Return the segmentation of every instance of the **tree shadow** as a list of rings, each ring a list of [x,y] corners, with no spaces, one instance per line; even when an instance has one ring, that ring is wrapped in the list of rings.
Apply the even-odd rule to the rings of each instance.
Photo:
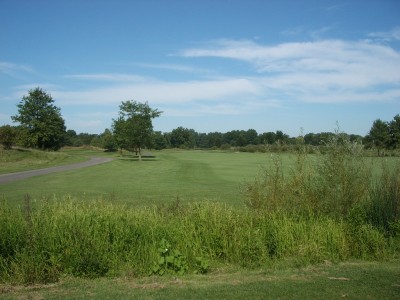
[[[120,156],[119,160],[128,161],[139,161],[139,156],[135,155],[131,155],[127,156],[125,155],[121,157]],[[145,155],[147,156],[142,156],[142,161],[157,161],[157,160],[156,156],[150,155]]]

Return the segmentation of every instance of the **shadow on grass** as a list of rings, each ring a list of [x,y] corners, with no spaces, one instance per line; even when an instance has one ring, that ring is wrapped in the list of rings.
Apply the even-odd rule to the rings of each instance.
[[[139,161],[139,156],[134,155],[130,156],[125,156],[125,155],[121,157],[120,156],[119,160],[128,161]],[[143,156],[142,157],[142,161],[157,161],[157,160],[156,156],[149,155],[145,155]]]

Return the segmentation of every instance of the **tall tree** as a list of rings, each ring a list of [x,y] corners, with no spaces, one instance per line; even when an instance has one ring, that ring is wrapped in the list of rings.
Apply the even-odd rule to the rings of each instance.
[[[390,145],[393,148],[400,148],[400,116],[398,113],[389,124]]]
[[[389,140],[390,136],[389,135],[389,127],[387,123],[379,119],[378,119],[374,121],[369,133],[367,136],[367,140],[373,145],[377,148],[378,154],[379,157],[381,154],[381,150],[387,147]]]
[[[40,88],[39,87],[28,91],[28,96],[24,96],[18,105],[18,114],[11,117],[14,122],[19,122],[25,133],[26,138],[25,142],[27,147],[33,147],[45,150],[58,150],[62,145],[65,137],[66,129],[64,120],[61,115],[60,109],[54,105],[54,101],[52,97]]]
[[[148,146],[152,144],[152,138],[153,130],[152,119],[160,116],[162,112],[155,109],[151,109],[147,102],[142,103],[131,100],[132,101],[123,101],[120,106],[119,118],[113,122],[113,129],[116,141],[120,148],[133,149],[139,154],[139,160],[141,160],[141,151],[143,147]]]

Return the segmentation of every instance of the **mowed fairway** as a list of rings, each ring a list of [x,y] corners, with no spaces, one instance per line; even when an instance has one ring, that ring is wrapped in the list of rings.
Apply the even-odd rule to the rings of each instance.
[[[253,153],[229,153],[213,151],[163,151],[154,153],[156,158],[140,162],[127,157],[115,157],[114,161],[105,164],[82,169],[40,176],[8,184],[0,185],[0,193],[8,202],[20,204],[27,193],[34,199],[51,198],[55,197],[61,198],[67,195],[84,199],[101,198],[131,205],[140,205],[167,204],[177,200],[184,201],[199,201],[203,200],[222,201],[234,205],[243,205],[243,198],[240,194],[240,184],[255,177],[261,166],[271,163],[271,154]],[[284,155],[284,163],[290,161],[295,157],[291,155]]]

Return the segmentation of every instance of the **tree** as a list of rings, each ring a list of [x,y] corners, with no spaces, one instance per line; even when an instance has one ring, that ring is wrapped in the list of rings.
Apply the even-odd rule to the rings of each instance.
[[[168,143],[165,135],[160,131],[157,131],[153,133],[153,141],[154,147],[156,150],[160,150],[165,149],[168,147]]]
[[[102,135],[102,147],[108,151],[110,151],[108,152],[114,151],[117,149],[117,145],[116,144],[115,139],[112,133],[109,129],[105,129],[104,133]]]
[[[390,145],[393,148],[400,148],[400,116],[398,113],[389,124]]]
[[[173,147],[179,148],[181,147],[190,148],[194,148],[196,145],[196,132],[192,129],[183,128],[182,126],[172,130],[170,138],[172,148]]]
[[[71,129],[66,131],[64,145],[67,146],[74,146],[74,141],[76,140],[77,134],[75,130],[71,130]]]
[[[260,143],[265,144],[274,144],[276,141],[276,134],[273,132],[265,132],[259,136],[259,139]]]
[[[372,126],[367,137],[367,141],[368,141],[377,148],[378,154],[379,157],[381,154],[380,150],[386,148],[388,144],[390,136],[389,135],[389,127],[387,123],[379,119],[378,119],[374,121]]]
[[[152,144],[153,130],[152,119],[160,116],[162,112],[155,109],[150,108],[147,102],[142,103],[131,100],[132,101],[123,101],[120,106],[119,118],[113,122],[113,129],[116,142],[121,149],[123,148],[136,151],[139,156],[139,160],[141,160],[141,152],[142,148]]]
[[[64,120],[61,115],[60,109],[54,105],[54,101],[50,95],[38,87],[38,88],[30,90],[28,96],[24,96],[18,105],[18,114],[11,117],[14,122],[18,122],[20,123],[26,137],[26,146],[38,148],[44,150],[58,150],[62,145],[65,137],[66,129]]]
[[[17,133],[16,128],[13,127],[9,125],[5,125],[0,127],[0,142],[5,150],[10,150],[15,143],[17,135]]]
[[[246,134],[247,144],[249,144],[255,145],[259,144],[258,138],[258,134],[256,130],[254,129],[250,129],[246,131]]]

